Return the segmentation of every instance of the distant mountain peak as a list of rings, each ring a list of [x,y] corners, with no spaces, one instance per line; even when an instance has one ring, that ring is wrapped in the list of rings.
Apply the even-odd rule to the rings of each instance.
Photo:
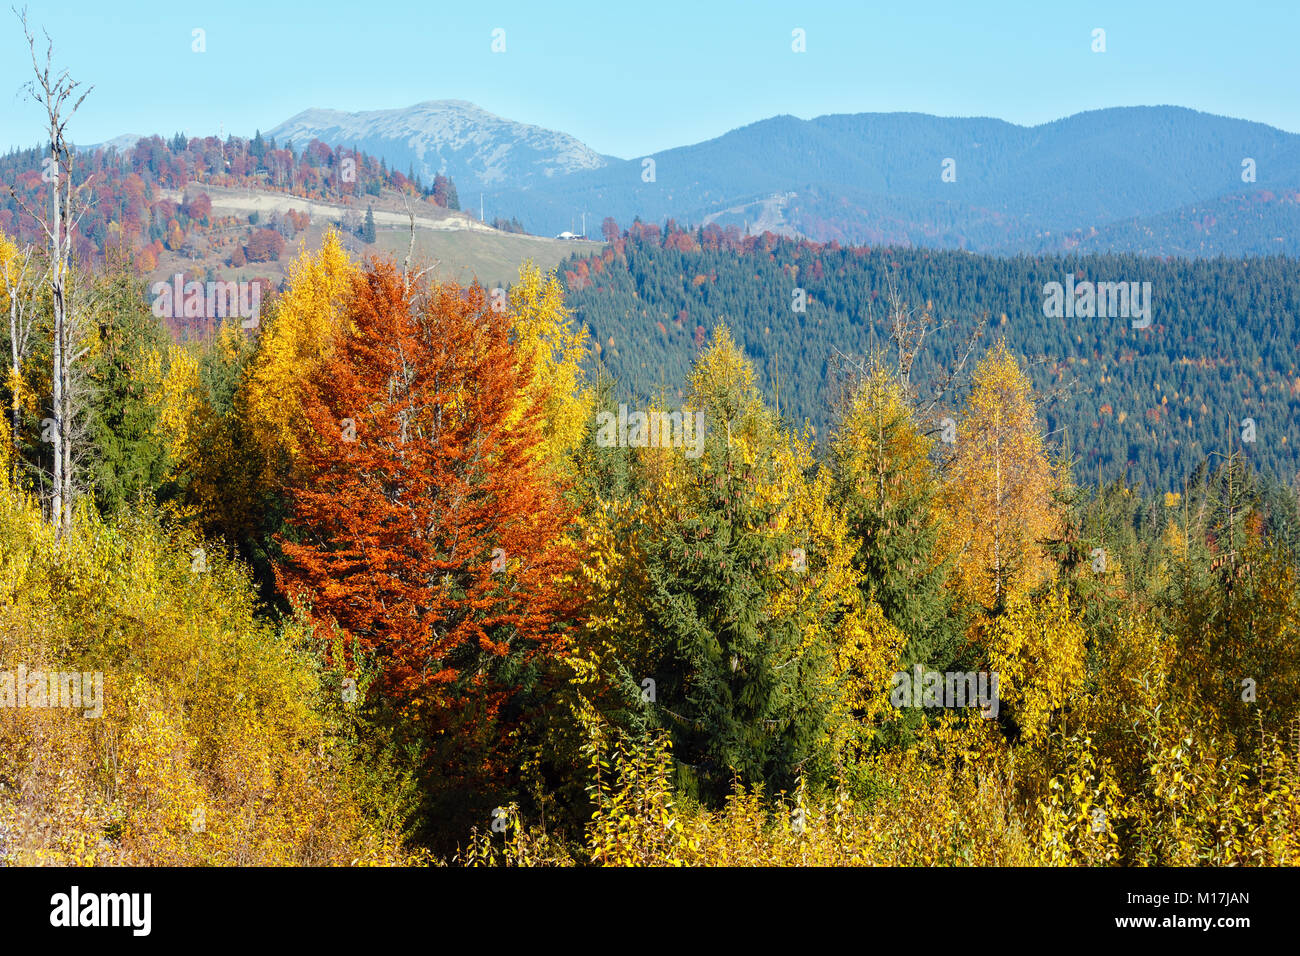
[[[351,112],[324,108],[307,109],[266,132],[280,143],[292,140],[297,148],[316,138],[332,146],[354,146],[386,160],[390,166],[403,172],[411,168],[427,182],[440,172],[456,181],[463,197],[482,188],[522,187],[560,175],[604,167],[609,160],[568,134],[506,119],[463,99],[432,99],[401,108]]]
[[[90,144],[76,147],[80,151],[92,152],[97,149],[106,149],[115,148],[121,154],[133,148],[140,139],[147,138],[138,134],[123,134],[101,143]]]

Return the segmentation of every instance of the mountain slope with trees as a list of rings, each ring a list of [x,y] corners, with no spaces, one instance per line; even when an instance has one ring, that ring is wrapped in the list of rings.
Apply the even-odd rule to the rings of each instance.
[[[961,252],[821,245],[770,236],[743,238],[733,229],[680,230],[670,222],[663,228],[637,222],[597,255],[573,259],[561,265],[569,303],[591,332],[598,358],[629,395],[649,396],[661,385],[678,390],[706,331],[723,317],[759,371],[759,385],[790,422],[811,421],[820,440],[830,436],[846,362],[890,345],[897,314],[932,325],[912,374],[919,385],[936,385],[960,362],[971,335],[1003,336],[1044,398],[1043,414],[1049,433],[1073,448],[1082,474],[1109,480],[1121,477],[1154,490],[1175,491],[1203,456],[1235,446],[1275,479],[1290,485],[1300,468],[1300,365],[1290,344],[1300,339],[1300,266],[1291,258],[1169,260],[1128,255],[986,257]],[[1150,283],[1150,327],[1134,329],[1131,317],[1051,318],[1044,315],[1044,285],[1076,280]],[[927,426],[937,432],[956,395],[935,406]]]

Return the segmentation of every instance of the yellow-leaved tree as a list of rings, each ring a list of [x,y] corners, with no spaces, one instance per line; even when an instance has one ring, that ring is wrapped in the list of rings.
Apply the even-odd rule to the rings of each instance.
[[[209,349],[202,365],[173,351],[162,387],[164,431],[175,455],[184,452],[186,497],[208,533],[246,546],[271,532],[264,525],[291,474],[298,451],[292,425],[300,417],[302,386],[317,363],[327,355],[341,327],[342,308],[358,271],[332,230],[314,255],[304,249],[290,269],[287,289],[274,301],[254,343],[235,321],[222,326],[215,348]]]
[[[1001,614],[983,620],[978,628],[991,672],[998,676],[997,696],[1000,703],[1019,728],[1022,740],[1035,741],[1047,732],[1052,717],[1077,695],[1085,675],[1085,638],[1083,630],[1065,592],[1050,591],[1034,597],[1022,591],[1011,598]]]
[[[955,556],[955,576],[964,597],[987,608],[1000,608],[1013,596],[1040,584],[1051,572],[1051,561],[1043,545],[1057,534],[1060,522],[1051,496],[1056,480],[1047,458],[1030,382],[1002,340],[981,359],[959,428],[942,495],[947,519],[947,550]]]
[[[199,448],[198,437],[207,417],[197,361],[189,348],[173,345],[168,350],[165,363],[158,350],[150,350],[145,359],[146,374],[154,386],[151,395],[152,401],[159,410],[159,426],[171,459],[178,470],[192,466]]]
[[[773,485],[756,489],[779,508],[771,533],[790,536],[790,566],[798,571],[791,586],[773,593],[769,613],[774,621],[793,620],[802,636],[801,651],[831,648],[833,666],[819,675],[825,683],[824,692],[832,701],[832,715],[826,722],[828,741],[841,771],[866,752],[876,724],[887,711],[890,677],[899,669],[906,636],[886,618],[879,604],[861,591],[855,560],[857,547],[845,515],[834,501],[832,471],[824,466],[814,469],[812,442],[808,435],[782,435],[772,452],[776,465]]]
[[[0,309],[8,328],[8,346],[6,383],[9,395],[8,415],[0,422],[0,461],[6,474],[11,474],[11,468],[17,463],[16,446],[24,408],[31,406],[36,398],[25,379],[25,369],[33,341],[34,326],[37,313],[36,290],[39,270],[32,247],[21,247],[7,235],[0,231]]]
[[[209,531],[230,532],[232,514],[246,511],[255,472],[246,466],[237,455],[238,420],[230,407],[230,391],[253,347],[236,319],[230,320],[218,332],[215,345],[201,349],[196,343],[169,346],[165,353],[151,346],[142,356],[141,366],[136,376],[158,411],[155,427],[157,440],[168,452],[167,484],[184,495],[164,502],[164,509],[185,520],[197,518]]]
[[[291,465],[297,453],[293,425],[300,418],[302,385],[319,362],[327,355],[341,328],[344,301],[359,270],[343,247],[337,234],[331,230],[325,236],[320,251],[314,255],[304,249],[289,270],[288,283],[264,328],[235,404],[269,476],[281,475],[284,468]]]
[[[510,289],[508,301],[513,316],[517,347],[521,360],[532,361],[532,373],[524,392],[543,409],[543,439],[537,450],[543,460],[555,463],[563,461],[580,443],[594,407],[594,392],[586,382],[581,363],[588,349],[588,335],[585,326],[574,329],[571,312],[564,303],[562,290],[554,272],[544,272],[530,259],[520,265],[518,280]]]
[[[718,429],[738,459],[750,464],[775,441],[777,417],[765,404],[758,390],[753,367],[736,344],[729,328],[724,322],[719,322],[713,332],[709,343],[697,360],[689,378],[690,408],[705,410],[709,427]]]

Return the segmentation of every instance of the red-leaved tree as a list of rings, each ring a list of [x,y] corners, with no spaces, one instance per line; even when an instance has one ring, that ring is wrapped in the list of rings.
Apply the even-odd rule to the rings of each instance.
[[[511,722],[522,715],[522,698],[544,696],[545,658],[564,652],[568,610],[559,583],[577,561],[563,534],[570,515],[558,489],[533,453],[542,425],[521,391],[530,374],[510,340],[510,314],[493,310],[482,287],[433,284],[407,291],[392,264],[372,264],[353,288],[343,335],[305,386],[300,477],[289,491],[289,521],[276,581],[283,592],[306,603],[323,639],[336,627],[375,657],[382,670],[375,690],[429,733],[435,746],[453,743],[460,774],[487,773]]]

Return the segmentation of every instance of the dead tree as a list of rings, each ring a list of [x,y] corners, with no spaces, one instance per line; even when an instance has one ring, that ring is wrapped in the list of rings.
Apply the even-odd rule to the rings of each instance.
[[[915,402],[919,419],[934,420],[942,403],[965,384],[964,376],[987,317],[978,317],[972,324],[963,344],[955,350],[953,363],[946,369],[939,367],[928,385],[928,395],[920,395],[920,389],[912,380],[912,371],[926,347],[927,337],[932,342],[948,329],[957,327],[955,320],[936,320],[929,306],[919,310],[910,306],[900,293],[894,272],[885,271],[886,320],[889,340],[895,353],[891,359],[887,348],[876,346],[866,356],[850,355],[836,348],[833,363],[837,376],[841,375],[839,405],[846,406],[857,387],[877,369],[883,369],[895,379],[908,397]]]
[[[43,66],[38,55],[36,38],[28,23],[26,11],[16,12],[29,45],[35,77],[24,87],[30,98],[45,110],[48,122],[49,154],[42,164],[42,179],[50,183],[50,206],[46,212],[29,209],[11,185],[11,192],[22,208],[41,226],[49,245],[49,283],[52,305],[52,419],[43,423],[43,438],[49,438],[53,456],[50,518],[61,536],[71,525],[75,495],[75,471],[81,450],[76,448],[75,420],[81,409],[79,387],[82,383],[79,362],[87,354],[88,322],[85,309],[78,309],[75,285],[71,282],[73,239],[79,220],[88,207],[81,197],[91,181],[73,187],[73,155],[66,136],[66,126],[92,88],[77,93],[82,85],[65,71],[56,72],[52,64],[53,43],[47,32]]]
[[[404,206],[409,218],[410,228],[410,235],[407,255],[404,262],[403,273],[404,292],[409,293],[412,283],[419,283],[423,276],[438,264],[438,260],[434,260],[432,264],[421,269],[412,277],[411,272],[411,266],[415,251],[415,217],[407,196],[404,192],[402,196]]]

